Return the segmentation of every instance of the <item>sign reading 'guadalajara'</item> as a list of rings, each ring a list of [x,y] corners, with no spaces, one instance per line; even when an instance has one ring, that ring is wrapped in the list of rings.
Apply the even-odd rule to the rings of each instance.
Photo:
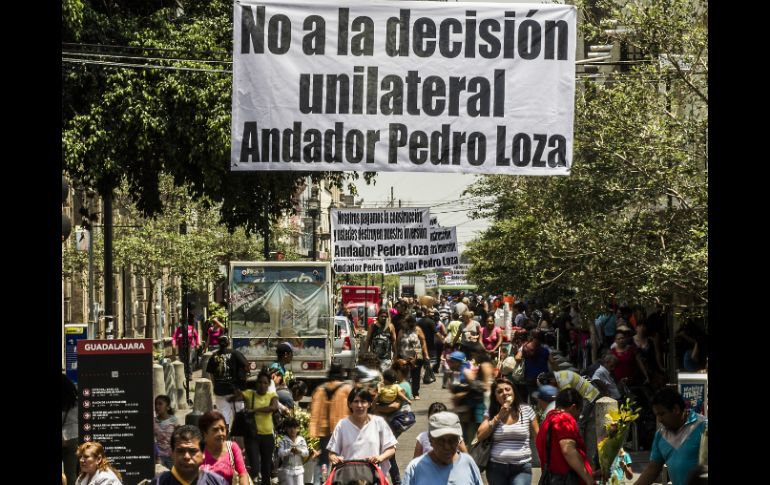
[[[84,353],[87,354],[101,354],[124,353],[152,353],[152,341],[145,339],[123,339],[125,340],[101,341],[78,341],[78,354]]]

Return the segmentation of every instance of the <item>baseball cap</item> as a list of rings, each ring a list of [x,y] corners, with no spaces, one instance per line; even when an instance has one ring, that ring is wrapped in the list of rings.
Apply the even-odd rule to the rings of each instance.
[[[429,419],[429,435],[434,438],[436,438],[447,435],[462,436],[462,429],[459,418],[455,413],[445,411],[433,414]]]
[[[543,385],[538,388],[538,391],[533,392],[532,396],[537,399],[540,399],[544,401],[549,402],[553,401],[558,393],[558,389],[551,385]]]
[[[449,359],[454,360],[461,362],[465,362],[466,360],[466,356],[463,352],[459,351],[453,351],[448,357]]]

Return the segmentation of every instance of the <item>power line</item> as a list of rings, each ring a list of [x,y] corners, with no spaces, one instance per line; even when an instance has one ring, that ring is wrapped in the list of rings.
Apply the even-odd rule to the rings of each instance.
[[[131,56],[108,54],[62,51],[63,55],[107,58],[141,60],[158,60],[176,62],[188,62],[207,63],[228,64],[232,64],[232,61],[211,60],[199,59],[168,58],[162,57],[138,56]]]
[[[81,43],[72,43],[62,42],[62,46],[83,47],[93,47],[110,49],[133,50],[149,51],[172,52],[197,53],[200,54],[224,54],[228,56],[232,56],[232,52],[224,50],[190,50],[175,48],[165,48],[141,46],[127,46],[103,44]]]
[[[104,61],[91,61],[82,59],[68,58],[63,57],[62,62],[67,63],[89,65],[98,65],[110,67],[124,67],[154,70],[152,69],[179,71],[202,72],[224,74],[231,74],[233,70],[227,69],[208,69],[180,67],[153,65],[124,63]]]

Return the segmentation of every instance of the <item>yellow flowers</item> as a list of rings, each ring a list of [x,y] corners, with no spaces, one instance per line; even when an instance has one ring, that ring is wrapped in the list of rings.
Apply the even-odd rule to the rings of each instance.
[[[596,445],[599,453],[599,460],[603,475],[609,481],[613,480],[609,471],[610,467],[622,446],[631,424],[639,417],[640,408],[632,408],[632,403],[628,398],[625,403],[621,405],[618,410],[611,411],[605,415],[607,422],[604,427],[607,432],[607,436]]]
[[[605,425],[605,428],[611,437],[619,431],[623,431],[634,421],[639,417],[640,408],[633,408],[630,399],[627,399],[625,403],[621,405],[619,409],[611,411],[605,415],[608,421]]]

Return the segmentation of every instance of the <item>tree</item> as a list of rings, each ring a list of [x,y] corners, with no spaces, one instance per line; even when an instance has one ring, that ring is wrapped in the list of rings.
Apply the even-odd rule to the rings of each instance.
[[[152,336],[152,311],[154,307],[154,288],[156,281],[164,277],[179,278],[190,291],[206,291],[209,283],[220,279],[219,266],[234,258],[259,259],[260,255],[255,239],[246,235],[242,229],[231,234],[219,221],[218,206],[205,200],[197,200],[185,189],[174,186],[170,176],[161,174],[159,192],[163,201],[163,211],[152,217],[145,217],[139,209],[131,203],[127,193],[131,190],[126,182],[116,193],[116,199],[122,202],[125,214],[126,227],[116,235],[114,250],[118,266],[130,267],[135,275],[146,278],[149,286],[146,310],[147,320],[145,334],[148,338]],[[181,301],[181,287],[171,284],[167,289],[167,294],[172,301]],[[180,227],[186,225],[186,234],[181,234]]]
[[[302,173],[298,172],[232,173],[229,169],[232,78],[230,71],[232,42],[232,1],[204,0],[185,2],[183,13],[178,10],[175,1],[154,3],[119,0],[104,2],[65,0],[63,4],[62,135],[64,169],[75,179],[107,196],[125,179],[130,189],[129,195],[143,215],[155,215],[163,210],[159,189],[159,173],[172,174],[175,186],[187,186],[195,198],[205,196],[219,205],[221,218],[231,232],[242,226],[248,235],[265,230],[267,209],[270,226],[283,214],[294,210],[296,196],[308,174],[316,180],[326,178],[341,187],[346,177],[357,178],[358,173]]]
[[[577,91],[574,160],[569,177],[527,178],[488,175],[467,191],[472,195],[490,197],[475,214],[492,218],[494,225],[471,244],[468,252],[474,263],[468,275],[487,291],[513,290],[517,294],[537,295],[549,289],[577,290],[579,297],[596,304],[611,294],[624,301],[671,300],[674,294],[687,295],[697,305],[707,305],[708,165],[707,138],[707,7],[702,2],[663,0],[616,2],[599,0],[587,8],[585,29],[588,43],[611,43],[604,32],[615,25],[626,28],[613,30],[627,52],[637,52],[637,61],[605,79],[582,81]],[[605,17],[591,17],[597,11]]]

